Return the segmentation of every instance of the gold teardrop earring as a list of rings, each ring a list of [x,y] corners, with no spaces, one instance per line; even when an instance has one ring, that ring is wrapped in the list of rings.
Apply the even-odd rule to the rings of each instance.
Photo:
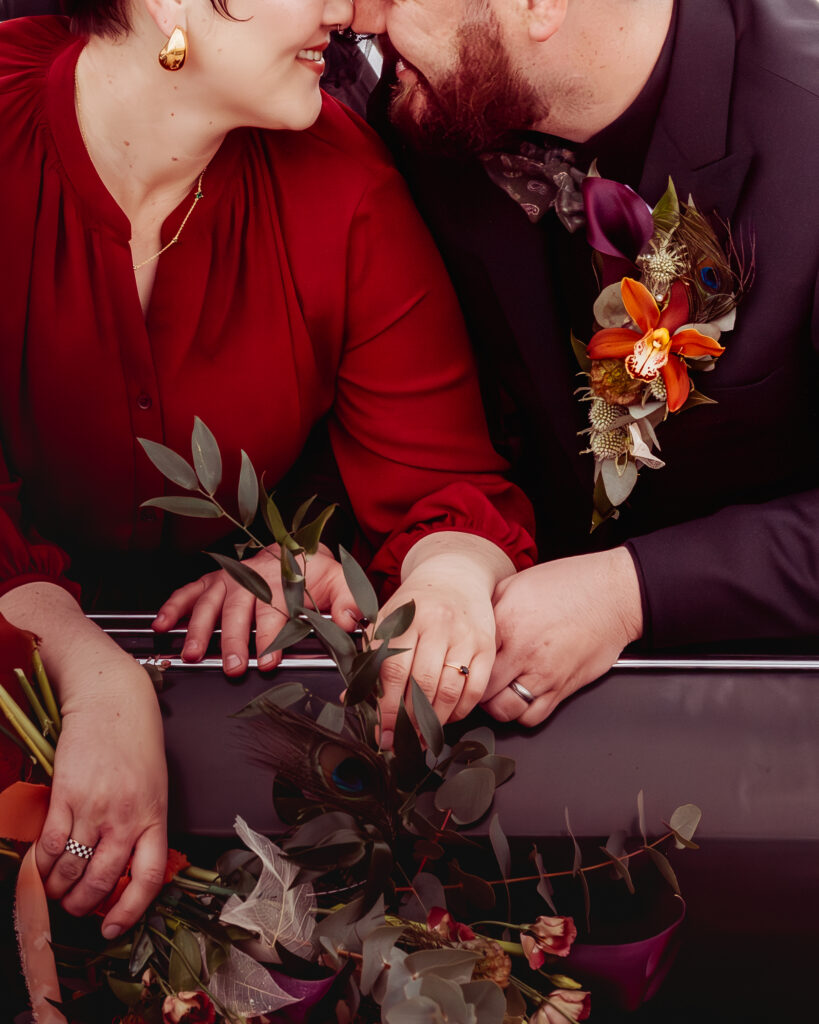
[[[158,61],[163,68],[169,71],[176,71],[182,68],[187,56],[187,40],[183,28],[176,26],[158,55]]]

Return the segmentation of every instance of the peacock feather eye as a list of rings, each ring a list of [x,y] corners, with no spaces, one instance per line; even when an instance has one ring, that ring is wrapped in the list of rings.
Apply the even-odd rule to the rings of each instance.
[[[703,285],[710,290],[715,292],[719,290],[720,284],[719,275],[715,267],[708,265],[702,265],[699,270],[700,279]]]
[[[331,743],[325,743],[321,748],[318,755],[319,764],[327,784],[340,793],[351,797],[369,795],[374,791],[374,780],[371,766],[363,759],[351,754],[349,750]]]

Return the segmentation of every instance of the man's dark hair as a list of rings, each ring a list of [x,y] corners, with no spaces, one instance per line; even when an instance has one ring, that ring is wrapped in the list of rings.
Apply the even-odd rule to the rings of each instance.
[[[126,33],[131,29],[128,13],[129,5],[128,0],[63,0],[62,5],[65,14],[70,16],[73,30],[79,34],[88,35],[92,34],[116,36]],[[227,7],[229,0],[210,0],[214,9],[225,17],[233,19]]]

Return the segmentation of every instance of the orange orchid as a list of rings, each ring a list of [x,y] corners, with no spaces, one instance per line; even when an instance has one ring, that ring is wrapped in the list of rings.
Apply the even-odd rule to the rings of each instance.
[[[725,349],[716,340],[691,327],[682,328],[690,316],[685,286],[680,280],[673,284],[667,305],[661,310],[649,290],[637,280],[627,277],[620,282],[623,305],[637,328],[603,328],[594,335],[588,345],[588,356],[593,360],[624,359],[627,372],[634,379],[649,382],[661,375],[666,387],[668,411],[675,412],[684,405],[690,390],[688,370],[683,357],[720,356]]]

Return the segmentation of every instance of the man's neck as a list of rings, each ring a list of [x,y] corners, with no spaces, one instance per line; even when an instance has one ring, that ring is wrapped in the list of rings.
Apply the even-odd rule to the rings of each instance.
[[[565,22],[550,39],[541,44],[539,85],[549,107],[549,115],[531,127],[582,144],[613,122],[630,107],[647,82],[659,56],[668,32],[675,0],[574,0],[568,5]]]

